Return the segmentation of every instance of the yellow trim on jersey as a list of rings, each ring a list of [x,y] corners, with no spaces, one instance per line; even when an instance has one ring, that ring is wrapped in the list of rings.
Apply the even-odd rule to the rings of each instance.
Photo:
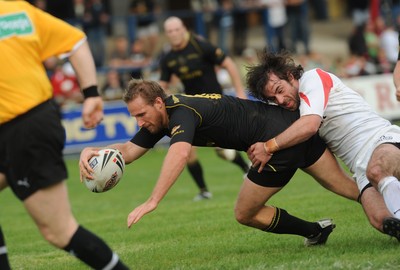
[[[273,166],[268,163],[265,165],[268,165],[274,172],[278,172],[277,171]]]
[[[181,106],[185,107],[193,111],[199,116],[200,120],[200,122],[198,126],[201,126],[202,122],[202,117],[200,113],[195,109],[194,108],[184,104],[180,103],[179,104],[171,105],[166,106],[167,109],[170,109]]]

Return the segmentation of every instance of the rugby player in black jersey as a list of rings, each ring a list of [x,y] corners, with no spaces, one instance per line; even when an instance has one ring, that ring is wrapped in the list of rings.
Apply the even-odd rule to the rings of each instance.
[[[127,165],[142,156],[166,135],[171,138],[169,149],[164,161],[158,181],[149,199],[130,213],[127,221],[128,227],[136,223],[146,214],[154,210],[175,182],[187,163],[192,145],[228,148],[245,151],[255,142],[264,141],[278,134],[299,118],[299,111],[292,112],[273,105],[216,94],[190,95],[177,95],[167,96],[161,86],[155,82],[140,80],[131,80],[124,95],[124,100],[131,115],[136,118],[138,124],[141,128],[131,140],[122,144],[114,144],[106,147],[120,149]],[[333,192],[353,200],[357,200],[358,192],[356,184],[346,175],[321,139],[316,135],[305,142],[274,154],[261,173],[257,173],[257,168],[250,168],[239,194],[235,209],[236,219],[242,224],[269,232],[281,234],[292,234],[304,236],[306,245],[324,244],[335,226],[330,218],[314,222],[309,222],[290,215],[283,209],[265,204],[269,199],[289,182],[299,167],[313,176],[322,185]],[[79,162],[81,177],[91,177],[92,170],[87,161],[101,148],[88,147],[82,151]]]
[[[194,94],[213,93],[222,94],[222,88],[217,79],[216,66],[226,69],[232,81],[233,86],[236,92],[236,96],[242,98],[246,98],[246,96],[240,75],[233,60],[220,49],[214,46],[204,39],[189,32],[184,25],[181,19],[177,17],[168,17],[164,23],[164,31],[168,39],[172,49],[164,55],[160,63],[161,69],[160,84],[164,89],[168,89],[169,83],[173,75],[179,78],[183,85],[186,94]],[[202,167],[197,157],[195,149],[192,147],[187,165],[188,169],[201,192],[193,199],[196,200],[211,198],[212,194],[208,190],[204,177]],[[242,169],[247,174],[249,165],[237,150],[231,161]],[[227,159],[222,149],[216,148],[218,156]]]

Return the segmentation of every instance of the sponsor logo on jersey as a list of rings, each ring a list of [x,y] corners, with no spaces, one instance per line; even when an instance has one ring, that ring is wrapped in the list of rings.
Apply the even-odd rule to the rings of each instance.
[[[0,16],[0,39],[4,39],[8,37],[15,36],[21,36],[28,35],[33,33],[33,25],[30,19],[26,13],[25,12],[21,12],[19,13],[9,14],[2,16]]]
[[[180,125],[177,126],[176,126],[171,129],[171,133],[172,137],[174,134],[174,132],[175,134],[180,127]]]
[[[385,141],[383,142],[388,141],[392,141],[394,140],[393,136],[389,135],[382,135],[378,140],[378,142]]]
[[[180,101],[174,94],[172,97],[174,104],[181,102]]]
[[[27,177],[26,177],[21,180],[17,180],[17,185],[19,186],[23,186],[27,188],[31,187],[30,186],[29,181]]]

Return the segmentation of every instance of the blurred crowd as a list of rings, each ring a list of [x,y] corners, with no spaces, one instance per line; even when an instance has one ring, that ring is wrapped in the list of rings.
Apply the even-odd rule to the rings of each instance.
[[[199,35],[203,36],[238,61],[243,77],[245,76],[245,65],[257,62],[257,50],[263,49],[248,46],[251,33],[256,26],[262,27],[265,38],[265,46],[271,51],[289,50],[297,61],[307,69],[321,67],[332,72],[341,77],[351,77],[375,74],[392,73],[399,51],[398,35],[400,27],[400,0],[341,0],[340,4],[345,11],[346,16],[351,20],[353,29],[348,37],[348,56],[330,59],[311,49],[310,45],[311,33],[310,20],[330,21],[328,0],[189,0],[185,1],[137,0],[60,0],[56,1],[42,0],[30,0],[31,3],[57,17],[83,29],[87,36],[99,75],[101,84],[99,88],[105,100],[120,99],[126,82],[131,78],[158,79],[158,63],[163,54],[170,49],[165,41],[162,25],[165,19],[172,15],[181,17],[188,29]],[[61,62],[57,59],[49,59],[44,63],[53,84],[55,97],[61,105],[78,103],[82,101],[77,80],[68,62]],[[232,87],[224,70],[218,70],[219,78],[227,91]]]

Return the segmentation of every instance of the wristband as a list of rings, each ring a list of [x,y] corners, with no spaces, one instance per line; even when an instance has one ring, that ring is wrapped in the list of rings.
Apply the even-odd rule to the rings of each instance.
[[[264,143],[264,149],[266,152],[268,154],[272,156],[274,152],[278,151],[279,149],[279,147],[274,137],[273,139],[271,139]]]
[[[97,85],[93,85],[83,89],[82,92],[85,100],[86,99],[90,97],[95,97],[99,96],[98,90],[97,89]]]

